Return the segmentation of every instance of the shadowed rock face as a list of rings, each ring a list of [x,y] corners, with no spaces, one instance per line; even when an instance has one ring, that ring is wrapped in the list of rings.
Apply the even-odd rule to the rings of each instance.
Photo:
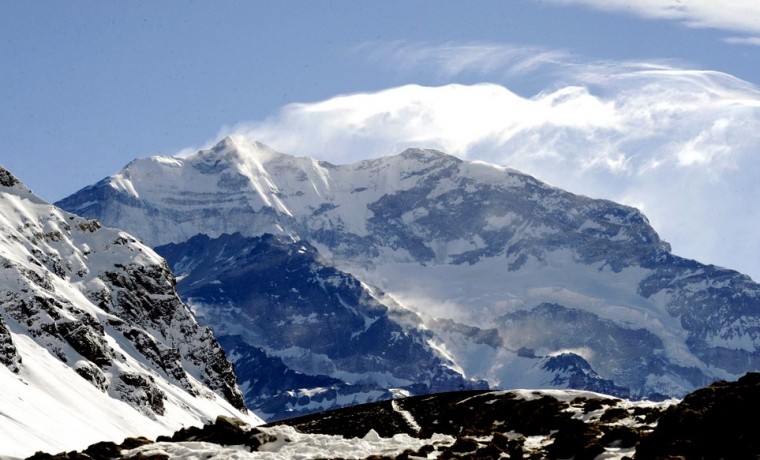
[[[235,363],[239,380],[246,391],[245,398],[250,407],[276,419],[348,404],[391,398],[394,390],[401,389],[417,394],[466,388],[488,388],[484,382],[469,381],[451,369],[451,363],[427,343],[432,335],[420,327],[422,321],[410,311],[390,308],[378,299],[379,294],[350,275],[328,265],[312,246],[304,242],[292,242],[270,235],[257,238],[248,238],[235,234],[212,239],[205,236],[197,236],[184,243],[168,245],[156,249],[181,276],[177,288],[181,296],[194,306],[199,317],[213,328]]]

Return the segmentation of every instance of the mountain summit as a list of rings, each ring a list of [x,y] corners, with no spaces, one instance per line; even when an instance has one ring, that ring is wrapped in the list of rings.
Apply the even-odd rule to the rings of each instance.
[[[232,367],[210,329],[200,326],[176,294],[174,278],[163,259],[125,232],[102,227],[99,222],[67,213],[39,199],[9,172],[0,167],[0,358],[0,405],[3,417],[0,441],[3,455],[30,455],[37,450],[68,450],[106,439],[120,440],[127,436],[165,434],[187,425],[199,425],[224,414],[257,423],[261,420],[247,413]]]
[[[238,232],[245,238],[268,233],[311,244],[329,264],[382,291],[400,305],[415,312],[435,337],[431,342],[450,359],[467,379],[484,379],[498,388],[569,386],[582,381],[581,374],[606,379],[608,388],[626,388],[633,398],[679,396],[718,379],[735,378],[760,366],[760,285],[738,272],[674,256],[639,210],[609,201],[579,196],[548,185],[524,173],[500,166],[467,161],[433,150],[409,149],[398,155],[341,166],[278,153],[262,144],[227,138],[212,148],[184,158],[157,157],[134,161],[122,171],[59,202],[62,207],[126,229],[154,246],[184,242],[201,233],[213,239]],[[574,369],[575,376],[556,374],[562,369]]]

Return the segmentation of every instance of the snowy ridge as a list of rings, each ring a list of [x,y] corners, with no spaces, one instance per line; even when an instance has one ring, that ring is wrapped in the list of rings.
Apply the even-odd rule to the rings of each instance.
[[[6,170],[0,167],[0,358],[0,413],[3,419],[0,434],[0,455],[25,456],[37,450],[70,450],[104,439],[119,440],[127,436],[164,434],[185,425],[200,424],[224,414],[260,424],[260,419],[247,413],[231,365],[209,329],[200,327],[176,295],[173,278],[162,258],[125,232],[101,227],[98,222],[72,215],[40,200]]]
[[[139,160],[118,173],[61,201],[61,206],[127,229],[152,245],[184,241],[201,232],[213,238],[238,232],[247,237],[270,233],[311,243],[334,266],[381,290],[422,317],[429,329],[445,339],[434,344],[448,355],[468,378],[485,378],[492,386],[507,388],[541,382],[540,372],[527,379],[521,377],[545,358],[571,352],[587,361],[600,378],[629,389],[633,397],[679,396],[721,378],[734,378],[760,366],[760,287],[745,275],[674,256],[638,210],[608,201],[573,195],[509,168],[461,160],[437,151],[411,148],[398,155],[340,166],[282,154],[242,138],[227,138],[214,147],[173,163],[157,158]],[[494,330],[501,340],[480,344],[466,334],[435,330],[434,319],[447,319],[482,330]],[[139,198],[116,183],[127,179]],[[577,317],[588,327],[572,326]],[[162,172],[143,175],[140,168]],[[595,332],[598,325],[606,335]]]

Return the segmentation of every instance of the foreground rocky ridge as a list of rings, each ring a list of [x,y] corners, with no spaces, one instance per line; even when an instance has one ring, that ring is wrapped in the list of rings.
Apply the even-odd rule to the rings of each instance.
[[[752,421],[760,406],[760,374],[749,374],[734,382],[719,382],[690,394],[680,402],[672,401],[664,403],[632,402],[589,392],[549,390],[545,391],[459,392],[423,396],[351,407],[295,419],[280,424],[251,428],[230,419],[220,418],[212,425],[182,430],[169,437],[160,438],[154,443],[146,439],[129,439],[123,444],[99,443],[82,452],[55,455],[41,454],[31,457],[38,460],[74,458],[87,459],[125,458],[168,458],[181,455],[183,459],[202,454],[207,458],[284,458],[297,451],[302,458],[497,458],[550,459],[573,458],[579,460],[601,458],[643,460],[661,458],[707,459],[732,458],[757,458],[760,448]],[[331,440],[337,454],[330,455],[328,445],[323,443],[324,450],[310,450],[309,439]],[[345,444],[354,445],[354,450],[340,450]],[[389,440],[386,444],[370,444],[381,439]],[[411,439],[423,441],[421,445],[410,443]],[[387,445],[396,443],[396,452]]]
[[[443,339],[439,345],[467,379],[485,380],[495,388],[553,387],[555,380],[536,370],[536,361],[571,352],[586,361],[599,378],[635,398],[678,397],[718,379],[735,378],[760,366],[760,285],[737,272],[676,257],[637,209],[562,191],[525,174],[499,166],[463,161],[435,150],[411,149],[395,156],[340,166],[279,153],[257,143],[227,138],[214,147],[186,158],[157,157],[134,161],[122,171],[60,202],[65,208],[126,228],[152,245],[184,242],[201,233],[213,238],[238,232],[246,238],[269,233],[310,243],[333,266],[382,291],[421,317],[426,327]],[[467,327],[497,333],[492,341],[467,332]],[[443,318],[463,326],[449,328]]]
[[[0,167],[0,382],[4,392],[0,399],[4,427],[0,431],[0,455],[20,455],[31,453],[31,445],[53,448],[83,446],[99,438],[117,439],[129,434],[168,432],[186,424],[200,424],[221,414],[238,416],[254,423],[259,419],[248,414],[232,366],[209,328],[200,326],[176,294],[174,278],[164,260],[125,232],[102,227],[98,222],[69,214],[39,199],[8,171]],[[51,423],[63,426],[48,434]]]

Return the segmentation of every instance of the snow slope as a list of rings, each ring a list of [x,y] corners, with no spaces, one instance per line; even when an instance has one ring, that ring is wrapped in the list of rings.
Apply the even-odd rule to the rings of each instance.
[[[237,417],[255,424],[261,420],[246,411],[232,368],[210,330],[200,327],[174,291],[174,280],[163,259],[125,232],[101,227],[98,222],[69,214],[39,199],[6,170],[0,167],[0,389],[0,456],[28,456],[38,450],[53,451],[77,449],[100,440],[120,440],[127,436],[166,434],[183,426],[201,424],[221,414]]]

